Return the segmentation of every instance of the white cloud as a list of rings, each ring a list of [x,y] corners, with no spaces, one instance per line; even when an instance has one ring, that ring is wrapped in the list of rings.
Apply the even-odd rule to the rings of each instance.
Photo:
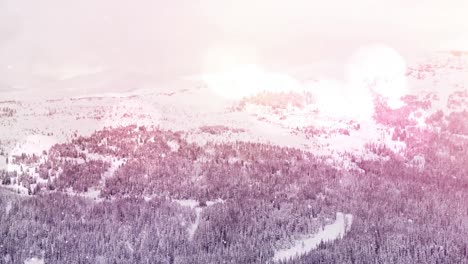
[[[73,1],[45,0],[40,2],[31,0],[2,0],[0,4],[0,61],[6,61],[15,65],[15,75],[8,73],[5,67],[0,68],[0,77],[11,88],[19,83],[25,87],[35,87],[36,82],[25,82],[39,63],[50,68],[65,68],[75,65],[99,66],[111,68],[151,71],[169,79],[179,75],[203,72],[205,52],[214,44],[220,42],[244,45],[256,51],[260,61],[267,65],[284,69],[288,67],[311,63],[317,60],[344,56],[356,48],[370,42],[380,41],[399,50],[404,54],[416,50],[439,46],[442,41],[454,38],[468,29],[464,11],[468,9],[468,2],[459,0],[437,1],[373,1],[369,0],[347,1],[321,1],[299,0],[287,2],[278,0],[255,0],[221,1],[213,0],[191,1],[186,0],[156,1],[143,0],[136,3],[129,1],[93,0]]]

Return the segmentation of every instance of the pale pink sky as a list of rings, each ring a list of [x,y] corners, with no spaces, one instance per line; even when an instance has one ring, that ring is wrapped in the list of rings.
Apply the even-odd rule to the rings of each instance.
[[[322,60],[345,58],[360,46],[376,42],[383,43],[394,48],[405,56],[419,51],[436,49],[445,43],[461,37],[464,32],[468,32],[468,20],[465,16],[468,11],[468,0],[427,0],[403,1],[362,0],[346,1],[331,0],[323,1],[301,0],[284,1],[274,0],[240,0],[232,1],[210,0],[142,0],[138,1],[94,0],[69,1],[63,0],[0,0],[0,90],[17,89],[26,89],[45,83],[54,77],[54,72],[93,72],[98,71],[135,72],[147,74],[156,78],[169,79],[180,75],[200,72],[211,49],[216,48],[239,53],[246,51],[253,53],[264,66],[279,69],[309,64]]]

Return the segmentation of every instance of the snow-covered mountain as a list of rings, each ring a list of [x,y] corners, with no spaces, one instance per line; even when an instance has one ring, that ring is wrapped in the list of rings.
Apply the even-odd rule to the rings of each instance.
[[[356,120],[341,116],[331,116],[321,110],[320,105],[315,104],[315,98],[320,97],[320,92],[312,90],[304,92],[264,92],[238,100],[231,100],[217,96],[202,80],[186,79],[151,88],[146,87],[126,92],[109,92],[88,94],[78,96],[59,98],[50,94],[51,99],[4,100],[0,103],[2,107],[1,136],[3,159],[9,155],[40,153],[56,143],[63,143],[77,135],[85,136],[105,127],[117,127],[132,124],[151,126],[186,132],[188,140],[202,144],[207,141],[233,141],[240,140],[270,143],[277,145],[299,148],[322,155],[329,155],[333,153],[356,152],[363,151],[365,144],[379,142],[394,148],[402,147],[404,143],[391,139],[392,129],[372,119]],[[408,66],[407,74],[411,96],[422,99],[428,98],[431,104],[431,108],[415,110],[409,117],[419,124],[424,125],[424,119],[439,110],[447,113],[465,110],[466,97],[465,86],[468,81],[468,55],[460,52],[441,52],[418,59]],[[103,75],[89,76],[83,84],[83,77],[77,77],[60,84],[73,89],[76,94],[79,88],[91,83],[98,86],[100,82],[93,80]],[[213,134],[200,132],[200,128],[206,126],[225,126],[242,132]],[[140,87],[134,84],[127,87]],[[147,82],[148,87],[154,80]]]
[[[452,214],[454,221],[466,221],[466,215],[454,214],[452,210],[462,210],[466,205],[458,202],[465,197],[459,189],[466,185],[466,147],[468,143],[468,54],[457,52],[446,52],[427,55],[407,65],[408,93],[400,98],[402,104],[397,107],[391,106],[388,98],[376,92],[372,92],[372,115],[363,117],[333,112],[320,101],[325,91],[313,88],[317,81],[303,86],[311,89],[287,91],[263,91],[236,99],[227,99],[214,91],[200,78],[186,78],[152,88],[153,79],[141,86],[119,83],[139,88],[115,92],[97,89],[94,94],[41,98],[4,99],[0,101],[0,164],[2,187],[20,194],[21,199],[48,199],[49,195],[64,195],[63,202],[85,201],[83,207],[99,211],[100,206],[113,206],[113,200],[143,212],[147,206],[168,209],[168,215],[151,216],[156,226],[163,222],[177,232],[178,236],[167,235],[165,228],[155,231],[169,241],[180,238],[185,250],[193,253],[169,251],[178,256],[166,256],[169,262],[179,258],[181,263],[189,263],[183,256],[195,257],[198,251],[214,263],[221,257],[229,263],[258,263],[286,261],[304,253],[304,264],[318,256],[310,251],[322,252],[334,240],[341,238],[346,246],[334,245],[339,250],[347,250],[363,241],[372,240],[362,257],[378,253],[382,243],[393,250],[382,234],[405,242],[395,224],[384,227],[378,226],[384,213],[374,202],[378,201],[390,211],[387,218],[405,228],[417,221],[423,227],[427,214],[434,214],[440,220],[444,211]],[[423,196],[432,201],[426,208],[433,208],[445,189],[453,188],[458,195],[447,197],[453,207],[438,208],[439,213],[415,210]],[[122,250],[136,256],[144,247],[153,248],[136,239],[122,242]],[[96,83],[98,75],[70,79],[63,83],[75,91],[89,82]],[[261,253],[249,252],[244,241],[253,234],[258,237],[253,242]],[[8,202],[5,207],[7,217],[20,209]],[[452,228],[445,231],[448,236],[464,231]],[[120,221],[127,216],[120,211],[112,214]],[[408,204],[402,205],[400,195],[408,196]],[[239,251],[253,258],[240,260]],[[87,209],[83,209],[82,219],[89,217]],[[339,101],[351,106],[344,95]],[[239,221],[252,223],[237,226]],[[450,243],[462,243],[454,238]],[[443,250],[435,244],[440,255]],[[193,263],[204,263],[202,258]]]

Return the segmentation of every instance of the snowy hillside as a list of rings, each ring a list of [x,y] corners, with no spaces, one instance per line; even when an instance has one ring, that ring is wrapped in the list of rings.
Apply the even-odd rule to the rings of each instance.
[[[165,263],[377,263],[397,259],[402,263],[413,263],[416,259],[446,263],[462,263],[467,256],[465,237],[468,233],[466,209],[468,125],[468,54],[438,53],[410,63],[405,74],[408,88],[395,105],[390,97],[369,85],[359,96],[346,94],[335,97],[353,82],[335,86],[334,82],[298,81],[299,89],[257,92],[235,99],[222,97],[200,78],[192,77],[156,88],[146,87],[124,92],[87,94],[56,98],[0,101],[0,211],[1,232],[0,250],[6,263],[72,263],[79,258],[84,263],[105,263],[106,259],[119,260],[123,263],[151,263],[155,258]],[[369,103],[372,108],[356,111],[345,108]],[[41,237],[23,242],[18,237]],[[413,236],[430,243],[416,243]],[[55,255],[57,248],[69,255]],[[20,252],[25,243],[30,250]],[[82,76],[76,86],[86,81]],[[15,223],[26,221],[20,228]]]

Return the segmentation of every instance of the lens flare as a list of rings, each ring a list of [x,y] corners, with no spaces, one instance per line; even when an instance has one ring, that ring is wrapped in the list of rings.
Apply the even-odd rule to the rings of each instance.
[[[342,81],[334,80],[320,80],[322,81],[307,85],[308,89],[315,95],[317,107],[322,114],[335,118],[348,118],[356,120],[366,120],[372,117],[374,107],[372,97],[370,93],[364,90],[356,90],[347,83]]]
[[[299,91],[301,90],[301,84],[296,80],[286,74],[268,72],[260,68],[259,66],[250,64],[252,65],[241,65],[232,70],[213,74],[203,74],[203,81],[217,94],[228,99],[239,99],[262,92],[276,92]]]
[[[346,76],[350,85],[352,90],[365,93],[367,89],[387,99],[389,106],[396,108],[402,105],[400,98],[407,94],[406,63],[404,59],[398,52],[391,48],[383,45],[374,45],[363,47],[354,54],[347,66]]]

